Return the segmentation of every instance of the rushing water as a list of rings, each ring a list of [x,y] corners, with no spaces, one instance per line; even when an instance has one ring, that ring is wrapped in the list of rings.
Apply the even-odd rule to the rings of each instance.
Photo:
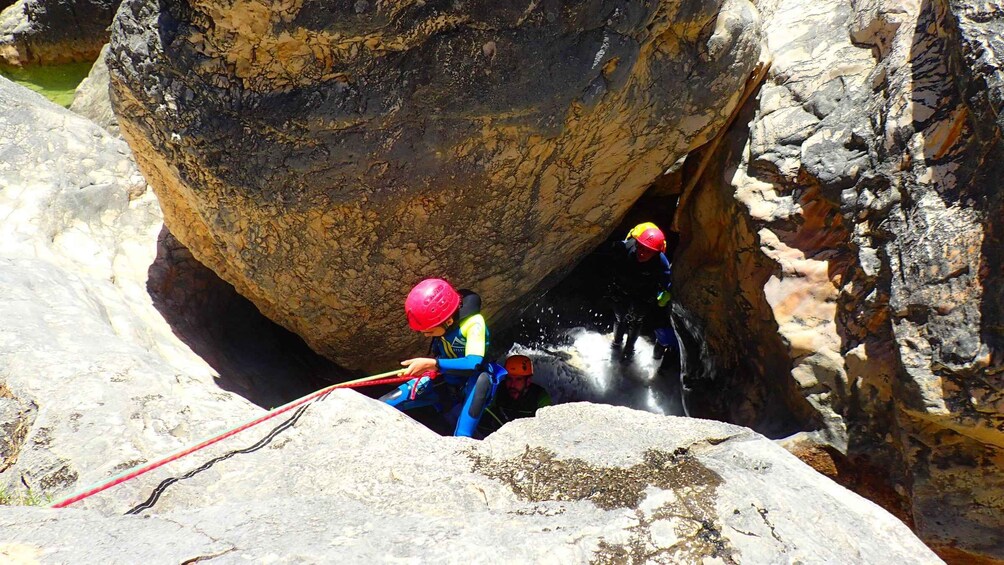
[[[629,407],[661,414],[684,415],[679,389],[679,375],[675,358],[668,356],[665,362],[653,358],[653,343],[646,337],[639,338],[634,355],[624,359],[619,349],[612,348],[612,334],[582,327],[567,329],[564,344],[551,348],[529,347],[516,343],[509,353],[527,355],[533,360],[535,373],[533,380],[547,389],[555,403],[586,401]]]
[[[670,351],[664,360],[653,359],[653,325],[668,325],[668,320],[650,321],[636,344],[633,355],[625,357],[620,350],[612,347],[612,334],[615,320],[607,296],[610,280],[609,267],[600,255],[591,255],[584,260],[559,284],[525,310],[519,321],[495,340],[496,356],[500,362],[509,354],[523,354],[532,358],[534,365],[534,381],[546,388],[556,403],[587,401],[629,407],[661,414],[683,415],[678,357]]]

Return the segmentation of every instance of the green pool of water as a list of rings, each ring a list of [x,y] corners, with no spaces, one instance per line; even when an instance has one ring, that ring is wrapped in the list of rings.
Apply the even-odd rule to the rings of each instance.
[[[71,104],[76,88],[89,72],[92,65],[91,62],[46,66],[34,66],[22,68],[0,68],[0,74],[6,78],[41,94],[57,104],[67,107]]]

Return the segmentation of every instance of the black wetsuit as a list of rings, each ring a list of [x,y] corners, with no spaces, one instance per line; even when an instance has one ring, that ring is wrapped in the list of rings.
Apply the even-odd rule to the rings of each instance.
[[[637,240],[630,238],[626,240],[614,242],[609,250],[612,279],[609,289],[608,296],[613,304],[617,322],[614,335],[614,344],[618,346],[625,335],[624,352],[632,351],[645,319],[654,320],[658,326],[665,311],[658,305],[657,297],[660,292],[669,288],[671,277],[671,265],[665,254],[660,252],[645,262],[638,262],[637,257]]]
[[[543,387],[534,383],[530,383],[525,392],[519,398],[514,399],[504,390],[499,390],[492,404],[487,408],[479,426],[479,432],[486,435],[495,431],[504,424],[516,419],[525,418],[534,416],[539,408],[551,405],[551,397]]]

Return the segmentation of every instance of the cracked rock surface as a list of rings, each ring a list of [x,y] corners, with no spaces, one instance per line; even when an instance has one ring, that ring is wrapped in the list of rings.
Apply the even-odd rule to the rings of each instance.
[[[95,61],[102,47],[109,40],[109,27],[121,0],[19,0],[0,12],[0,61],[8,65],[51,65],[64,63]]]
[[[0,483],[9,491],[24,490],[54,495],[108,476],[130,466],[197,440],[207,426],[214,430],[260,411],[239,397],[217,389],[212,368],[180,342],[153,304],[147,289],[148,271],[156,256],[162,217],[154,197],[136,168],[125,143],[89,121],[6,79],[0,79],[0,318]]]
[[[109,60],[113,101],[124,135],[163,206],[167,227],[202,261],[249,298],[265,314],[303,337],[315,350],[351,368],[382,369],[401,351],[421,345],[401,322],[401,299],[421,277],[442,276],[481,293],[489,317],[507,314],[603,240],[645,188],[673,162],[714,135],[730,114],[761,51],[761,19],[748,0],[660,2],[466,2],[426,1],[331,3],[306,0],[283,2],[213,0],[149,2],[127,1],[115,21]]]
[[[668,563],[712,561],[722,563],[941,563],[906,527],[876,505],[829,481],[770,441],[744,428],[715,422],[653,415],[628,409],[583,403],[544,408],[537,418],[511,423],[483,442],[440,437],[387,406],[350,391],[337,391],[298,414],[261,449],[221,459],[227,452],[256,442],[287,418],[282,416],[241,436],[139,479],[141,496],[107,490],[70,511],[0,509],[0,547],[41,554],[53,547],[54,556],[105,557],[97,548],[111,535],[142,539],[156,532],[174,556],[183,550],[206,561],[259,562],[277,558],[315,562],[336,556],[346,562],[597,562]],[[171,563],[171,557],[150,556],[143,544],[127,542],[107,562]],[[159,498],[136,516],[113,516],[148,498],[160,486]],[[185,480],[169,482],[214,459],[219,462]],[[79,524],[86,519],[87,539]]]
[[[677,325],[689,347],[686,384],[700,400],[697,412],[783,435],[797,429],[816,430],[811,441],[851,459],[861,459],[888,479],[886,501],[914,524],[922,538],[951,555],[958,550],[964,558],[1004,559],[1004,350],[1002,191],[998,189],[1004,155],[1001,143],[1001,3],[931,0],[906,2],[874,0],[847,2],[787,0],[759,2],[773,65],[765,84],[718,148],[681,217],[684,244],[675,269],[690,274],[675,287]],[[776,425],[787,414],[790,428]]]

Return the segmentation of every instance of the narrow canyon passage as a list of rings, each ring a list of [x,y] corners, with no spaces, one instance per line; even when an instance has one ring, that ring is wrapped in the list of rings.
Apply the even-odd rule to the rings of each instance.
[[[584,401],[630,407],[660,414],[683,415],[678,357],[671,349],[663,359],[655,359],[653,330],[658,324],[654,321],[647,322],[631,356],[611,346],[615,319],[606,295],[610,279],[601,256],[594,254],[587,256],[565,279],[528,307],[510,327],[494,333],[490,354],[501,363],[508,354],[525,354],[533,358],[536,382],[548,389],[555,403]],[[296,336],[261,315],[254,306],[198,262],[166,230],[162,233],[157,261],[151,266],[148,288],[156,304],[177,335],[219,372],[218,385],[266,408],[277,406],[329,384],[348,378],[350,374],[311,350]],[[361,390],[374,398],[386,391],[385,387]]]
[[[937,562],[937,558],[891,559],[887,525],[901,526],[839,485],[883,507],[950,563],[1004,563],[1004,194],[997,181],[1004,173],[1004,1],[738,0],[572,3],[247,3],[121,0],[0,0],[0,150],[0,436],[0,494],[55,496],[161,458],[222,429],[286,413],[272,408],[324,396],[266,432],[264,427],[219,447],[221,466],[188,460],[161,473],[189,481],[190,509],[210,509],[218,493],[266,553],[269,524],[300,523],[341,532],[337,518],[354,512],[395,532],[355,532],[367,564],[370,538],[429,560],[433,548],[414,547],[422,527],[436,546],[443,516],[476,527],[449,527],[452,536],[525,553],[526,559],[567,562],[670,555],[695,538],[715,543],[695,558],[757,562]],[[403,382],[326,395],[331,385],[373,374],[393,374],[406,358],[451,375],[392,399],[436,406],[404,413],[377,400]],[[481,317],[428,295],[412,303],[453,316],[415,325],[402,307],[418,281],[439,277],[482,296]],[[583,499],[633,473],[645,497],[600,520],[590,505],[568,504],[568,466],[582,470]],[[510,377],[487,408],[481,358],[502,364],[513,354],[532,358],[535,388]],[[499,478],[519,478],[445,502],[440,483]],[[665,306],[666,258],[639,263],[637,244],[657,253],[669,237],[673,300]],[[618,316],[648,315],[635,344],[620,345]],[[557,488],[539,489],[524,499],[526,471],[549,473]],[[133,508],[160,479],[113,494]],[[225,540],[218,515],[191,520],[194,528]],[[653,240],[622,238],[648,221],[666,233]],[[320,534],[321,554],[344,556],[340,540]],[[487,430],[550,403],[555,405],[485,437]],[[426,497],[428,508],[398,504],[400,491]],[[26,520],[4,508],[0,532]],[[646,530],[673,510],[682,523]],[[288,502],[311,510],[299,516],[274,509]],[[690,515],[693,500],[706,496],[702,515]],[[295,532],[277,532],[282,543],[300,544]],[[529,372],[524,359],[512,359],[513,373]],[[477,451],[492,463],[472,470]],[[444,323],[451,334],[428,345]]]
[[[668,325],[668,317],[658,320],[647,320],[632,356],[613,346],[614,316],[608,293],[611,275],[600,254],[595,253],[586,257],[564,280],[527,308],[512,327],[498,335],[493,348],[503,359],[506,354],[525,354],[533,359],[535,370],[534,380],[548,390],[556,403],[584,401],[630,407],[660,414],[685,415],[681,396],[678,355],[671,349],[660,359],[654,359],[654,328]],[[621,230],[616,230],[612,238],[622,236]]]

